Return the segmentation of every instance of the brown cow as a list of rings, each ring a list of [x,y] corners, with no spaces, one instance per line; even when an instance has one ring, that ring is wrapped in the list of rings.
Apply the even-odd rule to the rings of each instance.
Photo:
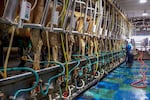
[[[81,36],[80,38],[79,36],[79,48],[81,49],[81,53],[84,57],[85,53],[85,45],[86,45],[85,41],[86,37],[85,36]],[[76,25],[76,30],[81,33],[83,33],[84,17],[83,19],[83,17],[79,17],[77,16],[78,19]]]
[[[42,35],[42,39],[44,43],[44,45],[48,47],[48,61],[53,60],[54,61],[58,61],[58,50],[60,46],[59,35],[55,33],[46,31],[43,31]],[[45,26],[46,25],[48,27],[54,26],[52,27],[58,27],[58,25],[55,25],[51,23],[52,14],[53,6],[54,8],[54,3],[52,0],[50,3],[50,6],[46,20]],[[60,14],[62,10],[62,6],[57,5],[56,7],[56,11],[60,12],[58,13]],[[50,48],[52,48],[52,58],[50,55]],[[60,19],[62,17],[59,17],[59,21]]]
[[[29,37],[31,39],[34,53],[34,60],[33,67],[35,70],[40,69],[39,63],[40,59],[41,48],[43,43],[41,37],[41,35],[39,34],[41,34],[39,29],[31,29],[27,28],[29,29],[16,29],[16,33],[23,37]],[[28,23],[32,23],[39,24],[41,19],[44,7],[44,0],[38,0],[36,5],[35,7],[31,12],[30,21],[29,19]],[[18,8],[16,12],[17,13],[16,17],[16,19],[18,15],[19,17],[19,8],[20,10],[19,5],[22,3],[19,3]],[[29,1],[32,5],[34,4],[34,0],[28,0],[28,3]]]

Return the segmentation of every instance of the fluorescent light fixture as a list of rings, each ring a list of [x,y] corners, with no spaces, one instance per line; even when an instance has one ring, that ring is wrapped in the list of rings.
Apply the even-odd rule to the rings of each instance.
[[[148,1],[146,0],[140,0],[140,3],[146,3]]]
[[[144,16],[148,16],[148,13],[145,12],[141,15]]]

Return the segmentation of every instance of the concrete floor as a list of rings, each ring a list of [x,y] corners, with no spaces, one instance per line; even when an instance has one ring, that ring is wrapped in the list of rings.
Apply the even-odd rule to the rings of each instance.
[[[134,61],[132,68],[127,68],[126,64],[123,64],[121,65],[102,80],[81,95],[75,100],[150,100],[150,66],[148,72],[146,74],[147,78],[146,83],[147,83],[147,87],[142,89],[141,88],[137,88],[133,87],[130,85],[131,83],[136,81],[142,78],[139,72],[140,66],[140,64],[136,61]],[[150,61],[145,61],[145,62],[149,67],[150,65]]]

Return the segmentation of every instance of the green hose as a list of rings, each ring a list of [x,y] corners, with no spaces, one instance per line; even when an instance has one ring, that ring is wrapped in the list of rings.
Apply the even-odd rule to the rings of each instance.
[[[17,90],[14,95],[13,98],[13,100],[16,100],[17,95],[22,92],[33,91],[31,90],[35,89],[39,82],[39,76],[37,72],[30,68],[24,67],[17,67],[15,68],[7,68],[7,71],[11,71],[22,70],[30,71],[35,75],[36,81],[34,85],[30,88]],[[4,69],[0,69],[0,71],[4,71]]]

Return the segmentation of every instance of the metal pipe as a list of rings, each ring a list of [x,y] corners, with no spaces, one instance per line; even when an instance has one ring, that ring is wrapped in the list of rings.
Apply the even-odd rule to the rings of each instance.
[[[82,1],[77,0],[76,3],[77,3],[81,4],[86,5],[86,3]]]
[[[19,4],[19,0],[8,0],[6,4],[6,6],[3,14],[3,18],[11,22],[13,22],[15,18],[15,14],[17,13],[15,13]]]
[[[74,0],[72,4],[73,4],[73,7],[71,15],[71,28],[69,30],[70,33],[72,33],[73,25],[74,21],[73,23],[74,18],[74,14],[76,6],[76,0]]]
[[[46,0],[45,7],[43,12],[43,16],[42,16],[40,24],[43,26],[45,25],[45,23],[49,9],[51,0]]]
[[[89,0],[87,0],[86,3],[86,9],[84,17],[84,22],[83,29],[83,33],[85,33],[85,30],[86,26],[85,28],[86,24],[87,17],[88,9],[88,4]]]
[[[98,3],[97,1],[95,5],[94,14],[93,25],[95,25],[96,19],[97,7]]]
[[[71,8],[72,2],[73,1],[69,0],[69,2],[67,10],[64,21],[63,26],[64,31],[65,30],[67,23],[68,16],[70,8]]]

